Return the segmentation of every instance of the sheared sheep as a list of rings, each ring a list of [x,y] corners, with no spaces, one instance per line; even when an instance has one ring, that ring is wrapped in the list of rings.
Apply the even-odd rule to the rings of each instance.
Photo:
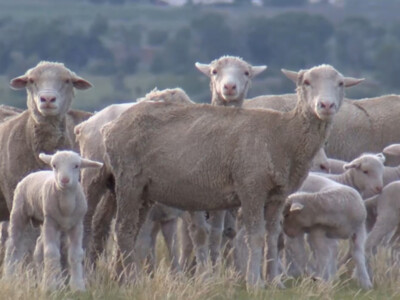
[[[5,266],[4,273],[6,277],[13,276],[15,269],[15,264],[20,261],[24,254],[21,250],[22,235],[31,220],[43,222],[43,227],[37,243],[34,256],[40,261],[43,255],[44,264],[43,287],[53,289],[57,286],[61,271],[60,262],[60,233],[65,232],[68,237],[68,259],[70,267],[70,285],[72,290],[84,290],[82,241],[83,231],[83,218],[87,209],[86,199],[79,181],[80,168],[99,168],[103,164],[83,158],[73,151],[58,151],[54,155],[40,154],[39,159],[52,167],[52,171],[39,171],[29,174],[19,182],[15,190],[9,228],[9,238],[6,244]]]
[[[250,255],[246,279],[248,286],[262,286],[259,269],[264,241],[265,225],[266,220],[268,250],[267,255],[268,263],[267,274],[269,282],[278,276],[277,242],[280,230],[280,220],[285,198],[298,189],[308,172],[313,158],[324,142],[334,115],[339,109],[344,96],[344,88],[358,84],[362,80],[343,76],[328,64],[297,72],[283,70],[285,75],[297,83],[298,103],[289,113],[260,109],[255,110],[204,105],[193,105],[181,106],[158,102],[149,103],[143,102],[127,110],[117,119],[105,125],[102,130],[107,154],[114,177],[117,202],[116,229],[117,256],[116,271],[120,273],[125,264],[128,273],[132,266],[133,258],[129,250],[134,242],[148,210],[148,202],[154,201],[187,210],[217,210],[241,206],[243,210],[243,217],[247,232]]]
[[[308,178],[315,185],[319,186],[319,191],[315,192],[300,192],[292,194],[287,199],[283,213],[283,230],[290,238],[302,237],[304,233],[308,233],[310,246],[315,258],[317,275],[327,280],[331,279],[336,269],[335,265],[335,260],[336,246],[328,239],[349,239],[350,243],[351,254],[356,264],[356,276],[361,286],[365,289],[372,288],[372,284],[367,271],[364,251],[365,243],[367,236],[365,226],[365,222],[367,214],[362,198],[356,190],[347,186],[339,184],[327,178],[317,175],[310,174]],[[300,253],[305,253],[304,248]]]

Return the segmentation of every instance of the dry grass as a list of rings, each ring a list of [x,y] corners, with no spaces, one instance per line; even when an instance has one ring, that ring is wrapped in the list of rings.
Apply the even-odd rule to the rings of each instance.
[[[66,287],[51,293],[41,290],[38,279],[31,268],[25,268],[19,277],[12,280],[0,279],[0,299],[83,299],[171,299],[177,300],[218,299],[294,299],[298,300],[309,299],[400,299],[400,269],[389,248],[381,248],[371,261],[371,265],[374,271],[374,290],[368,291],[360,290],[347,267],[343,266],[339,269],[338,274],[334,280],[328,283],[315,280],[311,278],[291,279],[283,279],[287,288],[283,290],[271,286],[261,290],[247,291],[243,280],[231,268],[219,265],[213,273],[210,266],[206,275],[193,277],[182,274],[172,274],[169,270],[165,246],[161,241],[156,252],[161,256],[157,268],[153,274],[143,272],[139,274],[136,281],[129,284],[119,284],[112,279],[111,264],[106,256],[101,257],[96,271],[87,268],[86,275],[87,291],[82,293],[73,293]]]

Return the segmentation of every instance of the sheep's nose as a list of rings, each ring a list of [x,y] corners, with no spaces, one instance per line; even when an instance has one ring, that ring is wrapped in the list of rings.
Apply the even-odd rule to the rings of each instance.
[[[236,84],[232,83],[228,83],[224,84],[224,89],[229,92],[234,92],[236,89]]]
[[[71,180],[67,177],[63,177],[61,180],[61,183],[66,184],[68,184],[70,181]]]
[[[381,193],[383,188],[381,187],[383,186],[377,186],[376,189],[377,192],[380,193]]]
[[[52,95],[45,95],[40,96],[40,102],[43,103],[54,103],[56,101],[56,97]]]
[[[328,101],[320,101],[319,103],[319,107],[323,109],[329,110],[334,108],[335,107],[335,103],[332,103]]]

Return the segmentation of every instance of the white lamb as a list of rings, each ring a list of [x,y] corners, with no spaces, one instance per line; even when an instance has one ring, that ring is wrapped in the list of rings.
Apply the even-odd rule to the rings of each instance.
[[[6,243],[6,249],[4,275],[8,277],[14,274],[16,263],[20,261],[24,254],[21,250],[23,232],[31,220],[43,222],[41,234],[37,242],[34,257],[39,262],[43,255],[44,264],[43,287],[51,289],[56,288],[60,279],[61,268],[60,263],[60,233],[65,232],[68,237],[68,259],[70,267],[70,286],[72,290],[85,290],[82,261],[83,257],[82,241],[83,231],[83,219],[87,209],[86,199],[79,181],[80,169],[89,167],[96,168],[102,167],[102,163],[97,162],[82,158],[76,153],[72,151],[58,151],[53,156],[42,153],[38,156],[42,161],[51,166],[52,170],[34,172],[28,175],[19,182],[15,190],[10,219],[9,238]]]
[[[331,279],[336,269],[335,262],[336,247],[334,242],[328,239],[349,239],[351,245],[350,250],[356,265],[356,276],[361,286],[366,289],[372,288],[372,284],[367,271],[364,252],[365,242],[367,237],[366,233],[365,224],[367,212],[360,194],[354,189],[318,175],[310,174],[305,182],[319,188],[312,192],[300,192],[290,195],[287,199],[283,213],[283,230],[289,237],[294,238],[302,237],[307,232],[309,235],[308,241],[313,252],[316,264],[316,275],[320,276],[326,280]],[[300,252],[305,254],[305,249],[301,249]],[[304,265],[304,261],[299,263]],[[300,246],[304,243],[299,243]]]

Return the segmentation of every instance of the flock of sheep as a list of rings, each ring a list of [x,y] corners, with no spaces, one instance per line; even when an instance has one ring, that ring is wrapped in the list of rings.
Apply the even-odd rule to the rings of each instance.
[[[396,131],[400,96],[391,95],[356,101],[345,98],[344,89],[358,84],[364,79],[345,77],[328,64],[297,72],[281,70],[297,87],[296,94],[265,96],[245,99],[252,79],[265,70],[267,66],[253,66],[238,57],[224,56],[208,64],[196,63],[196,67],[210,78],[211,104],[195,104],[180,88],[152,91],[135,103],[113,104],[94,114],[70,109],[75,89],[88,89],[92,85],[60,63],[42,62],[11,82],[11,88],[27,90],[27,110],[0,105],[0,211],[2,231],[1,247],[5,248],[3,277],[18,276],[22,262],[33,258],[45,289],[56,290],[63,282],[62,269],[69,265],[69,284],[72,290],[85,290],[84,258],[93,265],[104,250],[110,231],[115,235],[113,257],[115,276],[121,280],[134,280],[146,260],[150,270],[154,269],[156,236],[160,229],[166,241],[173,271],[180,272],[194,268],[197,273],[203,272],[209,260],[214,264],[226,257],[223,248],[230,248],[232,266],[243,275],[249,288],[263,287],[266,281],[282,287],[281,275],[296,276],[309,275],[326,280],[332,279],[339,265],[353,259],[355,266],[355,276],[363,289],[373,288],[373,273],[367,262],[382,241],[395,244],[400,234],[400,204],[396,196],[400,191],[400,144],[400,135]],[[340,239],[350,240],[348,254],[338,263],[338,243]],[[265,256],[267,271],[262,270]],[[184,225],[177,227],[180,218]]]

